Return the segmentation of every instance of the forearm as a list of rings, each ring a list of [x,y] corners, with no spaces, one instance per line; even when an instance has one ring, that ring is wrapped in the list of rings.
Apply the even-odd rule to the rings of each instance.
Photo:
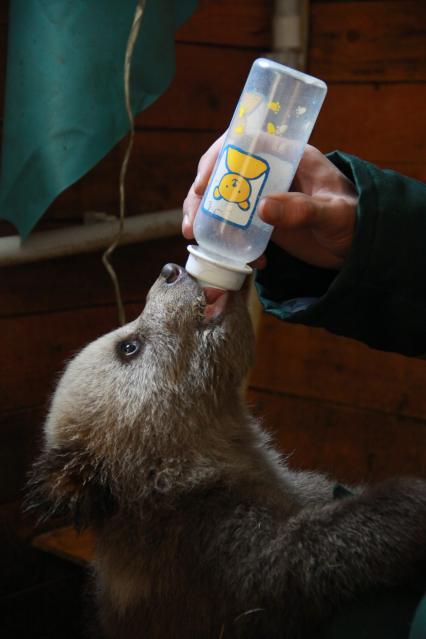
[[[253,589],[244,593],[247,600],[255,603],[256,595],[263,599],[268,597],[284,610],[291,604],[290,611],[300,604],[306,613],[311,612],[313,616],[327,615],[335,606],[371,588],[396,586],[419,577],[420,563],[426,560],[426,481],[414,479],[392,479],[366,489],[359,494],[331,501],[326,505],[305,508],[285,522],[278,523],[265,514],[259,513],[257,528],[248,519],[245,529],[250,538],[250,581],[243,571],[248,564],[241,563],[241,567],[230,564],[235,576],[241,571],[240,589],[246,583]],[[253,519],[253,513],[248,512],[249,519]]]

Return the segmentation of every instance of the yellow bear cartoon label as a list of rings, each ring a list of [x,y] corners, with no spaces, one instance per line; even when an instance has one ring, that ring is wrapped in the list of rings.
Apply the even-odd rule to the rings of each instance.
[[[251,188],[250,181],[258,178],[268,170],[268,164],[263,160],[255,156],[250,155],[238,149],[237,147],[229,146],[226,152],[226,166],[229,172],[222,176],[218,185],[214,190],[214,195],[215,199],[219,199],[223,198],[229,202],[236,202],[241,209],[246,210],[250,207],[249,199],[251,192]]]
[[[269,163],[259,156],[252,155],[233,145],[228,145],[223,150],[216,170],[204,198],[202,206],[202,211],[236,226],[246,227],[250,224],[259,198],[269,172]]]
[[[249,208],[249,198],[251,190],[249,182],[243,177],[235,173],[227,173],[222,178],[219,184],[219,186],[214,189],[214,195],[215,199],[223,198],[229,202],[236,202],[240,208],[245,210]]]
[[[239,174],[248,180],[252,180],[257,178],[267,170],[268,166],[267,162],[257,156],[251,155],[229,144],[226,151],[226,163],[229,170]]]

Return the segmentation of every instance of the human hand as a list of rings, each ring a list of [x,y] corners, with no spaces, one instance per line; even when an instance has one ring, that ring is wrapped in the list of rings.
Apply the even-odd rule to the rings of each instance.
[[[187,240],[193,239],[193,225],[195,217],[203,196],[224,140],[226,132],[215,141],[203,155],[200,159],[197,170],[197,175],[191,187],[183,204],[183,210],[182,233]]]
[[[356,217],[356,211],[358,199],[354,185],[317,149],[308,145],[305,150],[294,178],[290,192],[277,193],[261,199],[257,212],[262,219],[275,227],[272,236],[274,242],[293,256],[315,266],[338,269],[342,265],[352,243]],[[191,187],[183,206],[184,216],[182,227],[183,236],[190,240],[193,236],[193,222],[225,136],[221,136],[208,150],[200,160],[196,179]],[[266,261],[261,257],[254,265],[261,268]]]

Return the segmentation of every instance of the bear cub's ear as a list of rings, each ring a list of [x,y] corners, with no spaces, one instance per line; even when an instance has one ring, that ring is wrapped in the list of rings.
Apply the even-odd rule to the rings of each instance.
[[[116,504],[105,477],[99,465],[94,464],[87,453],[78,450],[72,446],[52,446],[44,450],[32,467],[27,485],[27,493],[24,504],[26,510],[40,512],[39,522],[43,522],[53,517],[71,516],[74,525],[79,532],[89,526],[98,527],[116,511]]]

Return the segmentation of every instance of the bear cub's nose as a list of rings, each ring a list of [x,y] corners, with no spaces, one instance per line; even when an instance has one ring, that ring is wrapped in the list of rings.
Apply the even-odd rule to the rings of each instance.
[[[168,263],[161,269],[161,275],[165,280],[167,284],[172,284],[176,282],[181,274],[183,269],[177,265],[172,263]]]

